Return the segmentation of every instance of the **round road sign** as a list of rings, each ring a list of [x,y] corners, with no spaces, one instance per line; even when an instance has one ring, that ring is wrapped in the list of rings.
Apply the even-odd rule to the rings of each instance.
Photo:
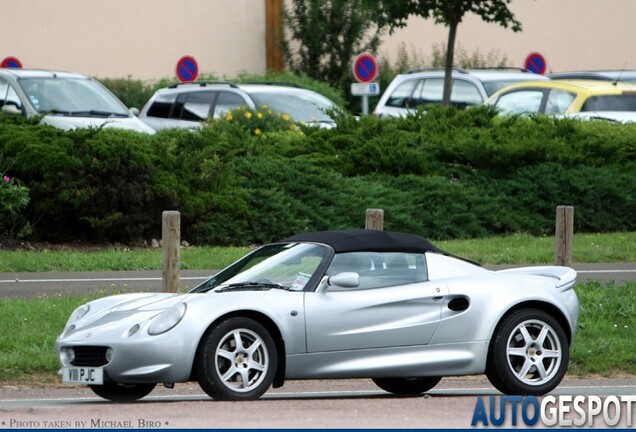
[[[196,80],[198,73],[198,65],[195,59],[191,56],[185,56],[181,57],[177,63],[176,70],[176,74],[178,78],[181,82],[190,82]]]
[[[371,54],[367,53],[360,54],[354,59],[352,68],[355,79],[360,82],[365,83],[372,82],[376,77],[378,73],[378,69],[377,64],[375,58]]]
[[[0,63],[0,67],[5,68],[22,68],[22,64],[19,59],[16,58],[16,57],[11,56],[4,58]]]
[[[534,73],[539,74],[543,74],[546,72],[546,68],[547,64],[545,59],[542,54],[536,52],[532,52],[527,56],[525,63],[525,68]]]

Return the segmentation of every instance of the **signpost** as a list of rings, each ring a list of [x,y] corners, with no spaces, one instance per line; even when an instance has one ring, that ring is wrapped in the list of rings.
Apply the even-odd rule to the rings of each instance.
[[[354,77],[360,84],[352,84],[351,89],[352,95],[358,95],[362,96],[362,110],[363,114],[367,115],[369,110],[368,103],[368,95],[379,95],[379,84],[373,82],[378,73],[377,63],[373,55],[366,53],[362,53],[355,57],[352,65],[352,69]]]
[[[181,82],[188,82],[195,81],[198,75],[198,65],[195,59],[191,56],[186,55],[180,58],[176,66],[176,74],[178,78]]]
[[[3,68],[22,68],[22,64],[18,58],[11,56],[4,58],[0,63],[0,67]]]
[[[525,68],[534,73],[543,75],[546,71],[547,65],[546,61],[543,55],[537,52],[532,52],[527,56],[525,63]]]

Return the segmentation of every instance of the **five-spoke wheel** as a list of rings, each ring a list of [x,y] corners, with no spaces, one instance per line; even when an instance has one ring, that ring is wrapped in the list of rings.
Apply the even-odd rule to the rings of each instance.
[[[248,318],[230,318],[220,324],[204,337],[202,349],[197,360],[197,368],[199,384],[205,392],[215,399],[224,400],[247,400],[259,398],[271,386],[277,367],[277,356],[275,344],[270,334],[260,323]]]

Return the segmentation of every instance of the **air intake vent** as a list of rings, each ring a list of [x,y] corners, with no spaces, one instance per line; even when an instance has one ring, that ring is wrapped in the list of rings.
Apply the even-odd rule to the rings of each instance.
[[[448,308],[453,311],[457,312],[466,310],[469,306],[469,302],[468,298],[464,297],[458,297],[460,298],[455,298],[450,301],[448,305]]]

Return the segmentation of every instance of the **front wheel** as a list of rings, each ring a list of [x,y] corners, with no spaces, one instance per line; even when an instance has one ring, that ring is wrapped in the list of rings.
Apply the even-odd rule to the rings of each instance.
[[[219,325],[204,337],[203,345],[197,360],[198,381],[203,390],[214,399],[221,400],[249,400],[256,399],[268,390],[273,381],[278,364],[276,347],[273,339],[265,327],[256,321],[248,318],[230,318]]]
[[[379,387],[385,391],[399,395],[416,395],[424,393],[436,386],[440,381],[442,377],[405,377],[403,378],[373,378],[373,382]]]
[[[103,398],[115,402],[133,402],[146,396],[155,388],[156,384],[153,383],[149,384],[136,384],[112,383],[111,384],[97,385],[89,385],[89,387],[94,393]]]
[[[566,372],[569,359],[569,343],[565,333],[558,321],[546,312],[536,309],[523,309],[514,312],[503,319],[497,328],[492,338],[488,356],[487,375],[491,383],[504,394],[527,395],[542,395],[554,389],[562,380]]]

